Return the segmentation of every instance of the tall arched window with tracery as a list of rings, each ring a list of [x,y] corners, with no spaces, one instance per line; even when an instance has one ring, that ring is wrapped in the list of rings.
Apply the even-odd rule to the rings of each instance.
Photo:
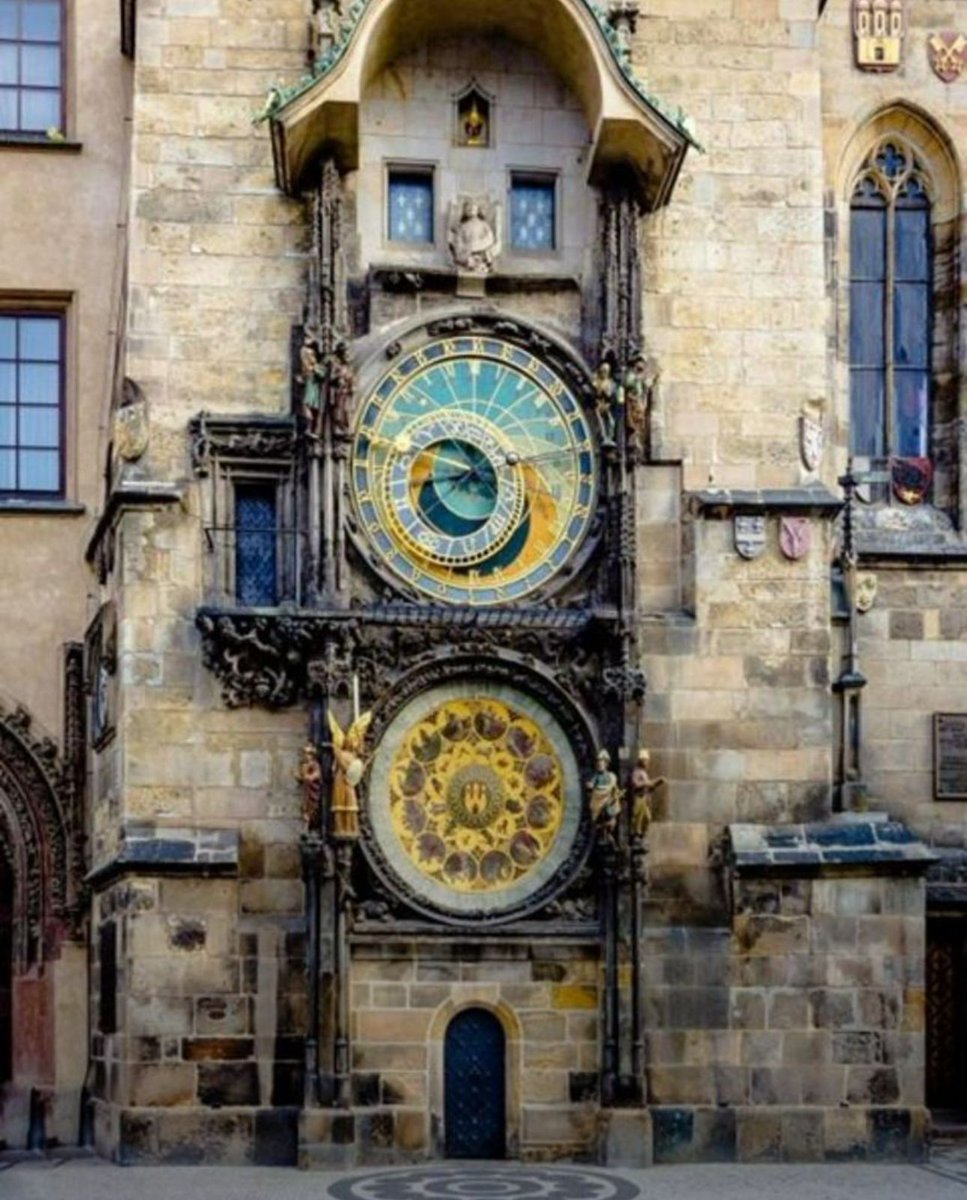
[[[850,442],[852,455],[872,462],[901,459],[927,461],[931,455],[931,371],[933,260],[931,224],[931,181],[912,149],[897,137],[878,142],[867,159],[853,190],[850,218]]]

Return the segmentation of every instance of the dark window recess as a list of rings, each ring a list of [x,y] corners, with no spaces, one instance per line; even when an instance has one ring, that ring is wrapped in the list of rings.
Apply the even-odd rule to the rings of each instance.
[[[63,124],[63,19],[62,0],[0,0],[0,132],[31,133],[43,134],[50,130],[60,131]]]
[[[278,602],[278,517],[277,488],[271,484],[235,484],[235,589],[237,603],[247,607],[274,607]]]
[[[63,414],[63,317],[59,314],[13,314],[0,311],[0,496],[47,498],[61,495],[63,488],[62,446]]]
[[[390,169],[388,177],[388,237],[390,241],[409,243],[425,244],[434,242],[434,192],[432,170],[416,168],[412,169]]]
[[[853,193],[850,229],[850,401],[852,454],[871,459],[929,457],[932,259],[930,202],[912,155],[890,141],[874,155]]]
[[[100,972],[100,987],[98,1001],[98,1027],[101,1034],[114,1034],[117,1030],[117,924],[113,921],[106,921],[98,927],[98,953]]]

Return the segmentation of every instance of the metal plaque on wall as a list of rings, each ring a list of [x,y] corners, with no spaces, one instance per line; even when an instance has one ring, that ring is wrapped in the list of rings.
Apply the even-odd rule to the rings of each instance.
[[[936,713],[934,717],[934,743],[935,799],[940,800],[967,800],[967,713]]]

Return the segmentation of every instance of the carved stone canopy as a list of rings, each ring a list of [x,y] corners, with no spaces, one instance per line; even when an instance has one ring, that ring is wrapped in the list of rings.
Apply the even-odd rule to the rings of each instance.
[[[667,203],[692,138],[681,119],[666,112],[636,79],[612,29],[590,0],[490,0],[485,4],[462,0],[432,5],[421,0],[356,0],[351,13],[354,20],[312,74],[287,90],[272,94],[264,115],[270,118],[277,183],[288,193],[298,195],[322,149],[334,155],[342,171],[356,170],[359,163],[359,106],[366,84],[397,56],[431,38],[456,34],[498,33],[536,49],[577,95],[584,109],[592,140],[588,181],[598,184],[616,169],[634,177],[642,206],[653,211]]]

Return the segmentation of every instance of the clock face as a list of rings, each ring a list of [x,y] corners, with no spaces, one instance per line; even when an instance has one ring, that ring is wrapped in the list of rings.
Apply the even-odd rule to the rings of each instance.
[[[554,717],[529,695],[502,684],[475,681],[435,687],[408,704],[392,721],[374,755],[369,792],[369,813],[372,832],[384,862],[427,904],[451,913],[496,913],[518,906],[552,881],[574,846],[581,818],[582,802],[578,767],[567,738]]]
[[[361,410],[351,465],[356,506],[368,539],[397,577],[431,596],[449,603],[492,605],[519,599],[549,581],[578,549],[592,521],[597,471],[594,444],[581,404],[559,375],[524,349],[488,336],[464,336],[438,340],[407,356],[383,378]]]

